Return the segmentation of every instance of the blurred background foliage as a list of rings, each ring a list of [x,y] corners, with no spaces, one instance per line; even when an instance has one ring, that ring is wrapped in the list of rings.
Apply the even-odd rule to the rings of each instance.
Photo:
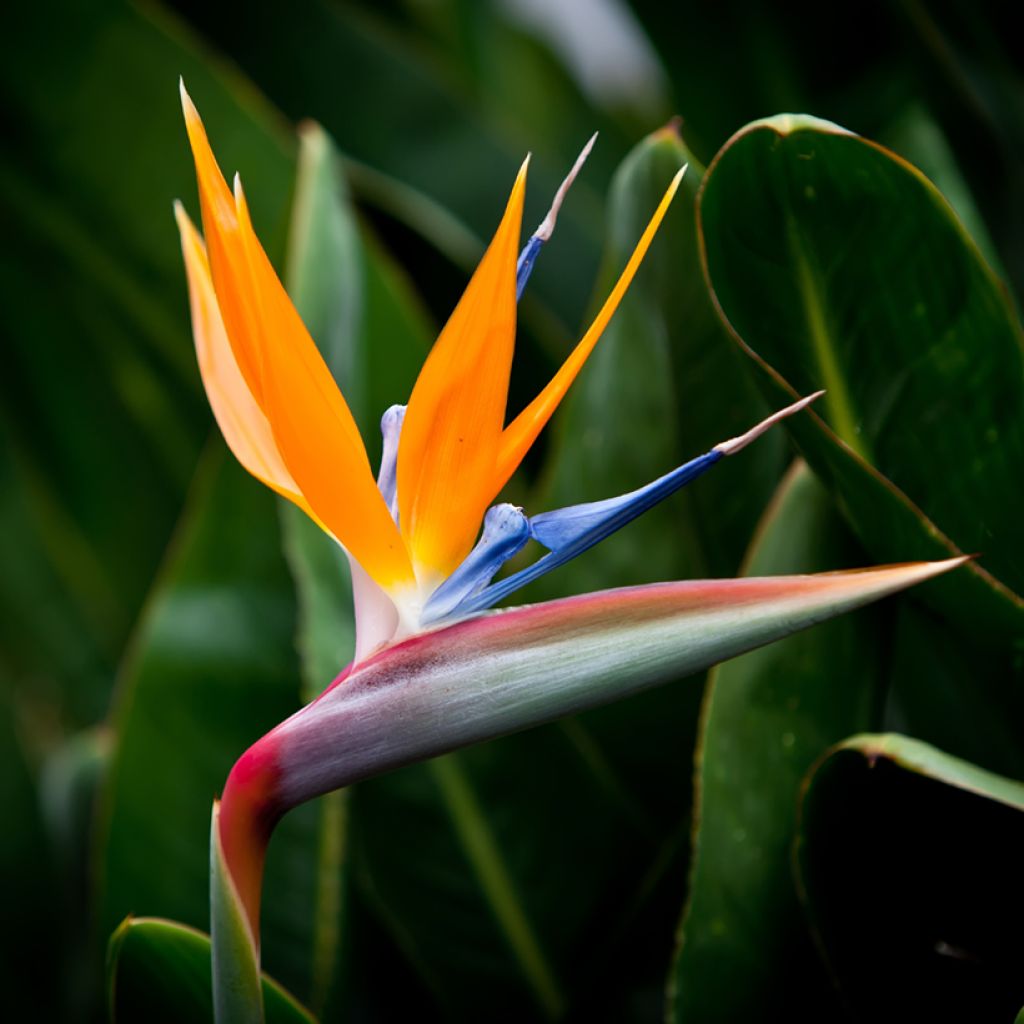
[[[1024,279],[1024,84],[1012,5],[919,0],[851,6],[589,0],[295,0],[288,4],[97,2],[20,5],[6,13],[0,51],[3,372],[0,376],[0,761],[4,1019],[103,1020],[105,942],[126,915],[160,915],[205,930],[208,804],[238,753],[341,669],[352,645],[344,567],[322,537],[232,464],[212,423],[195,367],[172,200],[198,211],[176,88],[183,75],[226,172],[241,171],[257,227],[353,407],[374,458],[380,411],[407,395],[421,359],[483,248],[524,151],[532,151],[528,229],[591,131],[602,134],[524,297],[510,406],[520,408],[571,345],[589,307],[603,296],[675,168],[689,160],[685,186],[639,278],[554,425],[511,487],[510,497],[536,510],[626,491],[750,424],[788,391],[830,387],[820,419],[800,420],[533,589],[534,599],[664,578],[806,571],[979,550],[978,568],[618,706],[373,780],[291,814],[272,843],[264,912],[264,967],[324,1020],[744,1020],[1011,1020],[1024,1003],[1021,935],[1022,739],[1024,392],[1017,307]],[[202,942],[128,926],[111,973],[119,1020],[203,1020]],[[892,151],[818,130],[748,132],[711,160],[745,123],[792,110],[834,121]],[[952,205],[971,242],[939,199],[893,153],[922,169]],[[835,333],[832,364],[815,355],[816,321]]]

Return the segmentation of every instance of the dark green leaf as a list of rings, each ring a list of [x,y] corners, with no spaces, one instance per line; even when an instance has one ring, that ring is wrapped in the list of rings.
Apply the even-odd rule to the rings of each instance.
[[[0,689],[0,799],[5,821],[4,837],[0,845],[0,869],[9,886],[0,911],[0,926],[5,936],[17,936],[5,945],[0,959],[0,985],[6,1014],[16,1020],[48,1017],[75,1011],[74,994],[69,988],[61,943],[68,929],[61,915],[60,890],[55,887],[56,873],[40,810],[36,784],[23,753],[8,692]],[[61,993],[57,981],[66,987]],[[46,983],[39,984],[41,975]]]
[[[612,928],[629,893],[631,871],[642,871],[642,861],[629,851],[630,841],[652,857],[653,846],[629,814],[611,802],[600,781],[557,730],[545,729],[483,746],[360,784],[353,793],[351,833],[357,880],[451,1018],[475,1020],[482,1005],[499,1007],[507,1019],[554,1019],[566,1007],[569,968],[584,948],[602,954],[607,935],[588,932],[597,920]]]
[[[921,107],[913,105],[896,118],[879,141],[919,169],[928,177],[947,200],[986,261],[996,273],[1001,273],[998,258],[987,228],[960,168],[959,162],[948,141],[934,119]]]
[[[177,518],[209,421],[194,367],[179,245],[170,206],[179,195],[196,214],[194,181],[175,84],[184,75],[202,108],[227,168],[243,168],[263,237],[278,241],[290,190],[291,164],[288,138],[267,127],[267,111],[251,91],[210,63],[157,8],[98,2],[82,8],[26,8],[4,31],[0,86],[9,140],[0,159],[0,222],[10,253],[0,285],[6,368],[0,387],[5,446],[4,485],[13,476],[23,537],[16,560],[26,570],[3,576],[4,640],[25,676],[42,674],[64,688],[72,723],[93,723],[105,709],[115,665]],[[41,600],[26,600],[18,585],[27,577]]]
[[[806,909],[845,1000],[858,1018],[883,1023],[917,1019],[944,1022],[1011,1021],[1024,999],[1024,942],[1020,927],[1024,896],[1018,853],[1024,840],[1024,784],[991,774],[910,738],[891,734],[858,736],[833,749],[810,774],[801,811],[797,863]]]
[[[262,1024],[264,1014],[262,986],[260,972],[258,936],[254,932],[226,862],[220,833],[220,805],[215,802],[211,818],[210,841],[210,954],[213,1010],[217,1024]],[[116,942],[116,932],[111,941]]]
[[[100,926],[108,935],[126,913],[156,913],[202,928],[208,921],[210,799],[221,789],[232,763],[253,741],[299,707],[299,675],[293,648],[294,612],[292,585],[282,558],[274,497],[217,449],[202,467],[177,537],[174,554],[165,567],[124,670],[114,724],[117,739],[111,768],[103,794],[99,864]],[[263,949],[266,962],[298,992],[308,990],[310,964],[301,939],[308,934],[309,920],[295,896],[296,881],[290,870],[293,857],[316,847],[315,821],[298,812],[283,825],[272,844],[263,914]]]
[[[992,638],[1020,637],[1024,606],[1018,595],[1024,576],[1018,541],[1019,482],[1024,474],[1024,362],[1020,326],[1005,292],[940,195],[921,174],[880,147],[813,118],[787,115],[743,129],[720,153],[709,172],[700,205],[707,275],[723,314],[760,369],[759,380],[773,397],[828,388],[814,416],[793,418],[789,426],[813,468],[836,495],[860,539],[877,560],[937,558],[955,549],[983,552],[979,565],[923,590],[921,594],[946,616]]]
[[[948,624],[922,605],[909,601],[899,603],[893,623],[887,700],[883,722],[884,729],[912,735],[958,757],[969,759],[991,771],[1024,778],[1024,754],[1019,725],[1024,710],[1007,701],[1013,680],[1024,678],[1024,654],[949,629]]]
[[[878,713],[883,664],[885,617],[881,608],[859,611],[721,665],[710,673],[703,711],[695,802],[698,809],[688,903],[681,926],[679,949],[668,981],[673,1022],[732,1021],[755,1018],[818,1021],[831,1018],[837,1009],[807,933],[792,881],[790,853],[800,783],[809,766],[831,744],[853,731],[870,727]],[[821,485],[803,464],[796,465],[779,491],[761,525],[744,569],[750,575],[786,574],[855,567],[865,560]]]
[[[111,1024],[183,1024],[212,1024],[211,967],[210,938],[202,932],[170,920],[128,917],[111,937],[108,953],[108,1005]],[[266,1024],[314,1024],[314,1018],[281,986],[264,974],[262,980]]]

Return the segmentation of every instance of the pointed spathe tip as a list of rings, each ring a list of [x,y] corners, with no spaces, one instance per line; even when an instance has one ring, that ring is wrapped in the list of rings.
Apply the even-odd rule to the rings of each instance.
[[[905,572],[908,577],[913,577],[913,582],[921,582],[947,573],[975,560],[976,556],[971,554],[953,556],[949,558],[935,561],[909,563],[891,566],[892,569]]]

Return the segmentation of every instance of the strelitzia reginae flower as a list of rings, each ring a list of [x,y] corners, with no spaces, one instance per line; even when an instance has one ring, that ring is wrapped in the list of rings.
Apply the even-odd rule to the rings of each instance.
[[[351,566],[357,627],[356,658],[323,694],[256,743],[236,763],[214,812],[211,852],[215,1000],[219,1020],[259,1016],[258,921],[264,851],[275,823],[291,806],[374,773],[565,715],[699,669],[953,568],[960,560],[808,576],[667,583],[617,590],[498,612],[489,609],[529,581],[573,558],[818,396],[811,395],[630,494],[535,515],[496,500],[593,350],[643,260],[686,169],[676,174],[598,315],[558,371],[523,410],[509,420],[506,407],[519,297],[590,143],[557,194],[550,212],[520,252],[520,229],[528,168],[522,164],[496,233],[419,374],[408,403],[383,414],[383,462],[375,476],[350,410],[255,235],[240,180],[230,188],[218,168],[199,115],[182,87],[184,115],[197,173],[205,244],[181,206],[177,207],[199,366],[213,412],[229,447],[248,472],[303,510],[346,552]],[[494,583],[499,570],[532,539],[547,551],[532,564]]]

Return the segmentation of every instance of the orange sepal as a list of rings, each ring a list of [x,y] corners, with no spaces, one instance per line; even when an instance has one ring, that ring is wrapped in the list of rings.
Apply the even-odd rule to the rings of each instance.
[[[200,373],[211,408],[228,446],[245,469],[262,482],[312,515],[309,506],[281,458],[269,422],[253,397],[241,373],[227,337],[213,285],[205,246],[198,232],[180,203],[175,203],[175,215],[179,229],[189,291],[193,334]]]
[[[484,513],[495,494],[492,484],[501,442],[516,327],[516,272],[527,165],[525,161],[515,181],[501,224],[459,302],[428,356],[410,397],[401,436],[397,470],[401,529],[420,577],[444,578],[458,565],[473,545]]]
[[[199,115],[181,81],[180,86],[181,100],[188,136],[194,159],[207,252],[218,303],[230,344],[243,377],[258,405],[263,406],[260,332],[261,327],[239,234],[234,198],[215,159]]]
[[[280,282],[254,232],[240,184],[236,178],[236,207],[238,223],[263,332],[262,364],[264,408],[285,463],[318,518],[384,590],[412,584],[412,572],[404,544],[377,486],[356,424],[333,377]]]
[[[589,356],[629,287],[673,199],[686,168],[684,166],[675,176],[650,220],[617,282],[588,330],[545,388],[515,419],[504,431],[491,489],[493,494],[497,494],[515,471],[540,432],[548,421]]]

